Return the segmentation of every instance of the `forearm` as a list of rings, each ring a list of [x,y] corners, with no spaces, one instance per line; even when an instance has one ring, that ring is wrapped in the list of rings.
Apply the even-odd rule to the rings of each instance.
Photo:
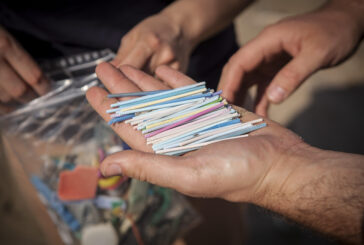
[[[175,2],[163,10],[161,13],[167,16],[173,22],[180,26],[183,37],[187,39],[191,44],[191,46],[195,46],[199,43],[221,30],[233,21],[232,20],[241,12],[241,10],[249,4],[253,0],[224,0],[226,1],[218,0],[180,0]]]
[[[294,153],[283,161],[282,164],[272,171],[274,173],[267,177],[266,183],[269,183],[264,196],[256,203],[283,215],[297,222],[329,235],[336,237],[344,241],[354,243],[361,243],[362,233],[361,235],[364,207],[364,157],[359,155],[326,151],[311,147],[306,147]]]
[[[350,21],[355,25],[357,26],[358,30],[361,34],[361,38],[362,37],[364,36],[364,0],[332,0],[327,3],[324,7],[326,10],[346,15],[348,17],[348,21]]]

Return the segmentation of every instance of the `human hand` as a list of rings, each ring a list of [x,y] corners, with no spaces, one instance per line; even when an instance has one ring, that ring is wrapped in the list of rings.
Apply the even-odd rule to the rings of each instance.
[[[187,68],[190,54],[192,50],[192,45],[183,37],[181,27],[165,14],[160,13],[144,20],[137,25],[122,38],[120,47],[115,58],[111,63],[117,67],[124,64],[127,64],[137,68],[142,69],[151,74],[155,71],[156,67],[160,65],[166,65],[185,72]]]
[[[6,30],[0,27],[0,101],[3,103],[7,103],[13,100],[24,103],[36,97],[36,95],[42,95],[46,93],[49,87],[49,84],[47,80],[43,75],[41,69],[25,50],[20,45]],[[5,108],[4,105],[0,105],[1,108]]]
[[[145,139],[140,132],[133,129],[130,125],[123,123],[114,124],[112,128],[135,150],[123,151],[109,156],[102,163],[101,170],[105,176],[118,175],[122,174],[158,185],[171,188],[188,195],[198,197],[218,197],[231,201],[250,202],[281,214],[297,222],[347,242],[360,243],[362,236],[361,230],[363,203],[363,156],[359,155],[320,150],[303,143],[299,137],[290,131],[265,118],[268,127],[253,132],[246,138],[231,140],[209,145],[179,157],[153,154],[150,146],[146,145]],[[108,63],[98,65],[97,74],[109,91],[113,93],[174,88],[195,83],[190,78],[166,66],[158,67],[155,74],[162,80],[160,81],[130,66],[121,66],[121,72]],[[87,92],[87,98],[96,111],[107,121],[111,118],[106,112],[117,99],[107,99],[105,89],[94,87]],[[257,115],[236,107],[242,116],[243,122],[256,119]],[[215,218],[215,213],[205,213]],[[224,210],[224,217],[229,213]]]
[[[290,164],[289,160],[292,154],[302,151],[307,145],[302,142],[300,138],[288,130],[267,119],[268,127],[254,132],[247,138],[226,141],[222,143],[212,144],[180,157],[173,157],[154,154],[140,132],[133,129],[130,125],[123,123],[113,124],[112,129],[135,150],[120,152],[112,155],[103,161],[101,169],[105,176],[117,175],[122,174],[158,185],[172,188],[187,195],[202,197],[218,197],[233,201],[255,201],[261,199],[269,189],[279,190],[285,179],[296,166]],[[131,92],[142,90],[152,90],[173,88],[195,83],[190,78],[166,66],[158,67],[155,74],[162,80],[162,82],[130,66],[121,66],[121,72],[109,64],[103,63],[98,66],[96,71],[106,88],[112,93]],[[111,117],[105,111],[117,100],[106,98],[107,93],[104,89],[93,87],[87,93],[87,98],[92,106],[107,122]],[[235,108],[241,113],[243,121],[249,121],[257,118],[258,116],[243,109]]]
[[[358,44],[362,34],[360,24],[352,10],[348,10],[347,3],[344,7],[329,5],[318,11],[285,19],[264,29],[258,36],[249,42],[230,58],[229,62],[224,67],[219,86],[223,90],[223,94],[231,103],[242,103],[248,88],[255,84],[259,85],[255,103],[255,110],[257,114],[266,116],[269,103],[279,103],[283,101],[290,95],[311,75],[319,69],[336,65],[350,55]]]

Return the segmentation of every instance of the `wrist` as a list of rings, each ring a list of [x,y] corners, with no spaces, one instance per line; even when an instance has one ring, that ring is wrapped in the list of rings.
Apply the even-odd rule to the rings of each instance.
[[[200,28],[201,30],[199,18],[194,18],[183,9],[178,11],[172,7],[164,9],[164,10],[158,14],[168,19],[170,24],[174,26],[178,31],[179,35],[178,37],[181,43],[182,43],[186,46],[191,50],[192,50],[201,42],[199,33],[201,35]]]
[[[345,153],[322,150],[306,145],[298,147],[288,155],[281,160],[268,174],[264,186],[264,196],[254,203],[280,214],[305,226],[313,228],[321,232],[341,239],[348,242],[359,242],[361,233],[363,202],[363,156],[354,154]]]
[[[327,11],[330,14],[332,14],[340,16],[346,20],[345,23],[348,27],[348,25],[353,26],[358,34],[359,38],[362,38],[364,35],[364,1],[360,0],[351,0],[347,1],[339,0],[333,0],[328,3],[328,4],[324,6],[323,11]]]
[[[278,212],[280,200],[285,199],[300,186],[299,185],[305,181],[304,177],[301,173],[309,174],[312,171],[309,169],[313,167],[320,157],[322,150],[313,147],[303,142],[300,142],[281,153],[281,157],[274,163],[266,175],[259,188],[254,196],[254,200],[251,200],[252,203]]]

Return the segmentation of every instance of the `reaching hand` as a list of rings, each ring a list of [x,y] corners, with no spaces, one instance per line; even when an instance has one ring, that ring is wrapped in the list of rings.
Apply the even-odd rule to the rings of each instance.
[[[181,157],[173,157],[154,154],[139,131],[134,130],[131,126],[124,123],[115,124],[112,129],[135,150],[119,152],[110,156],[102,163],[102,171],[105,176],[118,175],[122,174],[162,186],[173,188],[187,195],[202,197],[220,197],[232,201],[247,201],[256,199],[266,191],[266,177],[273,178],[272,169],[280,169],[285,164],[285,170],[281,171],[280,176],[276,181],[275,185],[281,185],[291,169],[286,161],[292,152],[302,148],[305,144],[294,133],[268,120],[268,127],[253,133],[247,138],[236,140],[231,140],[207,146]],[[120,71],[109,64],[103,63],[98,66],[97,71],[98,76],[109,91],[113,93],[128,92],[133,92],[141,90],[152,90],[173,88],[194,83],[190,78],[166,66],[159,67],[156,71],[156,75],[160,78],[162,82],[130,66],[122,66]],[[87,98],[96,111],[106,120],[110,119],[109,115],[105,112],[116,99],[106,99],[107,92],[100,88],[92,88],[87,93]],[[256,120],[257,116],[240,108],[236,108],[242,115],[242,121]]]
[[[28,101],[38,95],[42,95],[47,92],[49,84],[43,75],[39,67],[36,63],[30,56],[16,41],[7,31],[0,27],[0,101],[4,103],[10,102],[12,99],[23,103]]]
[[[112,63],[116,66],[127,64],[137,68],[145,70],[149,73],[153,73],[158,65],[167,65],[182,71],[186,71],[190,54],[192,48],[182,36],[182,31],[180,26],[176,24],[167,17],[161,13],[145,19],[131,30],[122,38],[120,47],[114,61]]]
[[[255,105],[256,113],[266,116],[269,103],[279,103],[283,101],[291,94],[311,75],[319,69],[336,65],[351,54],[359,42],[362,31],[360,25],[352,12],[348,11],[345,6],[341,8],[329,5],[319,11],[299,16],[288,18],[268,27],[231,57],[229,62],[225,65],[218,89],[224,90],[223,95],[232,103],[242,103],[248,88],[255,84],[259,85]]]

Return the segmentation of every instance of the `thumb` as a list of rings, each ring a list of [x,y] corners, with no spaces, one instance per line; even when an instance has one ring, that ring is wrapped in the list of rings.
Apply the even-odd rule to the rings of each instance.
[[[272,81],[267,90],[267,96],[269,100],[273,103],[279,103],[285,100],[289,96],[311,75],[321,67],[322,61],[321,57],[308,52],[303,52],[294,58],[286,65],[279,71]]]
[[[102,162],[101,169],[103,176],[124,175],[164,187],[172,188],[187,194],[190,192],[189,187],[193,188],[194,181],[191,180],[194,175],[189,163],[184,157],[178,157],[159,155],[132,150],[126,150],[110,155]]]

